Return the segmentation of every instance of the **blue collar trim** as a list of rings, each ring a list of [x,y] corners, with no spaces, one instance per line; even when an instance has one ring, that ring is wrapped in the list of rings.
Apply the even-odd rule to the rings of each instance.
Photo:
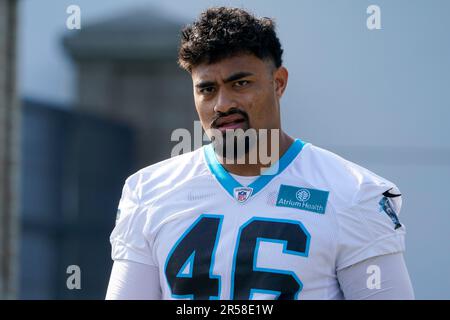
[[[256,194],[268,184],[288,166],[296,157],[301,151],[305,143],[297,138],[279,160],[269,168],[252,183],[248,187],[253,189],[252,196]],[[244,187],[240,183],[233,178],[217,159],[212,144],[210,144],[204,147],[204,152],[206,161],[211,172],[216,178],[217,180],[230,195],[234,198],[234,188]]]

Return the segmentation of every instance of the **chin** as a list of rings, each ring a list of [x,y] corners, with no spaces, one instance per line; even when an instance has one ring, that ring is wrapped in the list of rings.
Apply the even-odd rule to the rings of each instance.
[[[216,152],[220,157],[232,160],[236,163],[235,161],[239,158],[246,156],[254,147],[256,145],[257,139],[250,139],[250,137],[246,135],[233,135],[227,139],[227,132],[223,132],[222,139],[212,139],[213,146]],[[227,144],[231,144],[232,145],[227,148]]]

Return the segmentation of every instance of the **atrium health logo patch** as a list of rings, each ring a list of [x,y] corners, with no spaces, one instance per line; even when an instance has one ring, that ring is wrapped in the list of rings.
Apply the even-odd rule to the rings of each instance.
[[[325,213],[326,206],[329,192],[321,190],[316,189],[312,189],[294,186],[285,185],[281,185],[279,191],[276,206],[285,207],[289,207],[313,212],[321,214]]]
[[[307,202],[310,198],[310,192],[306,189],[301,189],[296,192],[296,196],[297,200],[303,202]]]

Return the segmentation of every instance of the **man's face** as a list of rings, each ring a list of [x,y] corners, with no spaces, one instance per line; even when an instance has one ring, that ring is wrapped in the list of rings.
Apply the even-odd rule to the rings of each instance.
[[[213,64],[201,64],[193,68],[191,73],[193,81],[195,105],[204,130],[213,129],[220,130],[224,135],[226,130],[243,129],[244,131],[250,128],[257,129],[280,129],[279,101],[287,82],[287,70],[283,67],[276,69],[271,60],[262,60],[252,54],[240,54],[235,56],[221,60]]]

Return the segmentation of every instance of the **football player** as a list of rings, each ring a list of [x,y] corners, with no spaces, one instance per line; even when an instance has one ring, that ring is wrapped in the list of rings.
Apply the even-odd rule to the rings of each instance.
[[[243,9],[220,7],[207,9],[194,23],[183,29],[178,62],[192,77],[195,105],[203,128],[208,132],[218,131],[219,135],[211,136],[212,143],[189,153],[174,157],[142,169],[127,179],[119,206],[120,216],[111,235],[113,266],[106,299],[413,299],[414,295],[403,255],[405,248],[405,227],[398,219],[402,201],[400,192],[394,183],[327,150],[288,135],[282,128],[280,117],[280,100],[288,83],[288,72],[282,63],[282,49],[271,18],[258,18]],[[249,162],[249,155],[261,146],[261,141],[271,155],[279,154],[268,169],[258,156],[256,162]],[[248,137],[228,139],[229,135],[239,130],[245,133],[252,130],[258,133],[256,142],[252,143]],[[226,148],[227,144],[243,138],[245,142],[241,153],[234,148]],[[264,130],[278,132],[278,137],[263,139],[260,134]],[[246,161],[225,161],[244,157]]]

